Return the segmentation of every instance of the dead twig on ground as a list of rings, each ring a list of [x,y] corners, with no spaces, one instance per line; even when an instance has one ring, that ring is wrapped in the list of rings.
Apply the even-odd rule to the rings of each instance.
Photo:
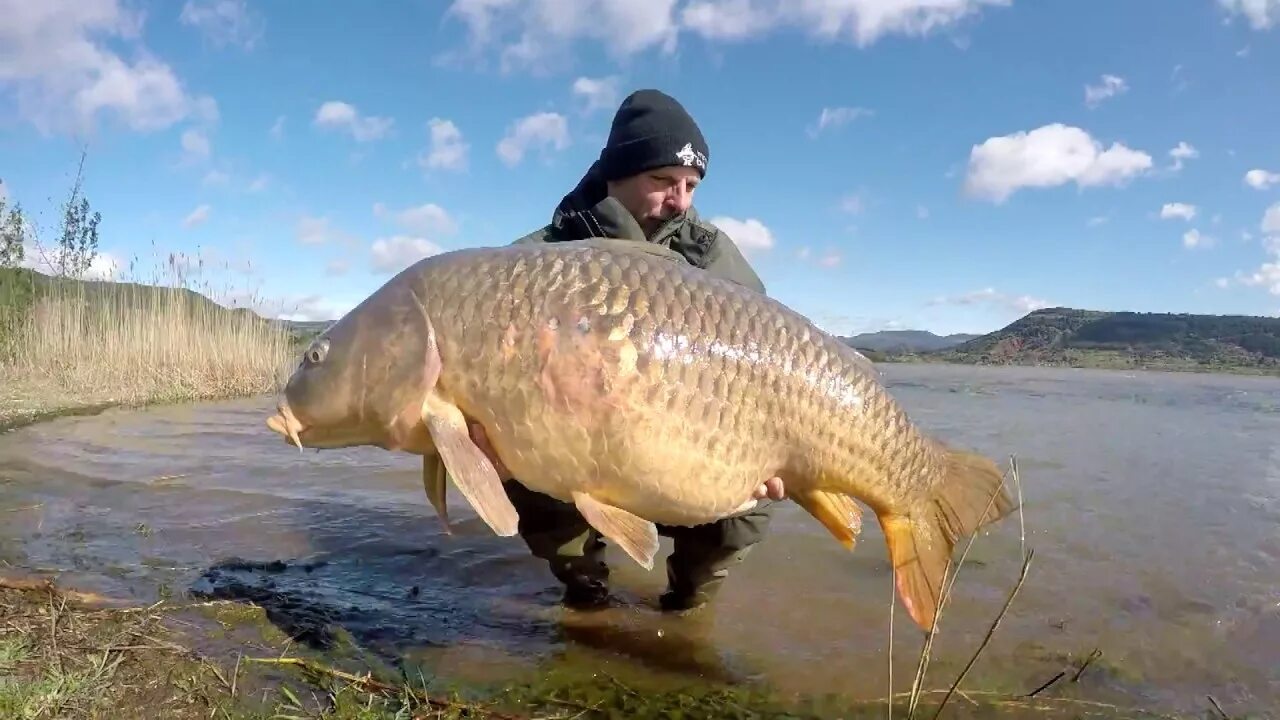
[[[421,691],[411,688],[407,685],[393,685],[373,678],[371,673],[361,676],[313,661],[295,657],[269,658],[244,658],[244,662],[297,667],[309,674],[341,680],[369,691],[396,695],[407,693],[416,701],[436,710],[451,711],[466,710],[494,720],[519,720],[518,716],[511,715],[482,706],[465,702],[448,700],[428,695],[425,691]]]
[[[1029,550],[1024,560],[1018,581],[1008,596],[1004,605],[987,632],[979,646],[951,687],[944,696],[933,716],[935,720],[939,715],[961,682],[976,662],[989,643],[1000,623],[1007,613],[1014,599],[1024,583],[1034,554],[1034,550]]]

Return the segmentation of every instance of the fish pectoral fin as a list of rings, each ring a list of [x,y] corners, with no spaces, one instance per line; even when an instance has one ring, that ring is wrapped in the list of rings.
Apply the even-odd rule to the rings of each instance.
[[[489,459],[471,439],[464,416],[459,408],[432,392],[423,406],[423,420],[439,453],[440,461],[445,471],[483,521],[499,536],[514,536],[518,528],[518,513],[508,497],[495,468]],[[443,485],[437,490],[439,499],[444,500]],[[432,488],[428,487],[428,496],[431,497]]]
[[[657,529],[655,524],[623,509],[604,503],[581,491],[574,491],[572,494],[575,505],[586,521],[606,538],[614,542],[632,558],[647,570],[652,570],[654,557],[659,549]]]
[[[449,521],[446,498],[447,494],[448,472],[441,455],[423,455],[423,484],[429,501],[441,520],[446,534],[452,535],[452,529]]]
[[[862,520],[860,508],[852,497],[842,493],[819,490],[805,490],[798,492],[790,492],[790,496],[804,509],[826,527],[833,536],[849,550],[853,550],[857,537],[860,533]]]

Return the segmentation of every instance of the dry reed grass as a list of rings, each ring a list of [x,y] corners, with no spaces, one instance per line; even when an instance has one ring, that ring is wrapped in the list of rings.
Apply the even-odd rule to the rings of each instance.
[[[157,273],[150,283],[120,282],[80,282],[54,278],[43,286],[9,331],[9,349],[0,365],[0,375],[28,385],[41,385],[67,389],[86,402],[132,405],[160,402],[217,399],[274,392],[286,378],[296,350],[289,328],[267,320],[246,308],[231,308],[209,300],[218,296],[206,283],[196,289],[185,271],[191,264],[180,256],[169,255],[163,273]],[[234,297],[243,293],[222,293]]]

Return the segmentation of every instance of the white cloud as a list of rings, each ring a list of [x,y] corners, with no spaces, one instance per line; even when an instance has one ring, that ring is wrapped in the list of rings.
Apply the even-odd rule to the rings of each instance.
[[[1097,85],[1085,85],[1085,102],[1088,107],[1096,107],[1104,100],[1125,93],[1129,89],[1125,80],[1121,77],[1105,73],[1101,78],[1101,83]]]
[[[164,129],[188,117],[206,115],[217,105],[211,98],[193,98],[170,66],[153,55],[141,42],[143,13],[125,10],[117,0],[0,0],[0,84],[13,89],[18,112],[42,132],[90,132],[101,115],[112,116],[131,131],[145,132]]]
[[[1260,223],[1260,227],[1263,233],[1269,235],[1280,235],[1280,202],[1277,202],[1266,209],[1262,220]]]
[[[1223,8],[1232,16],[1243,15],[1252,29],[1257,30],[1266,30],[1280,24],[1280,0],[1218,0],[1219,5]]]
[[[837,107],[831,108],[825,107],[821,110],[816,124],[809,129],[809,135],[816,136],[828,127],[838,127],[853,121],[861,117],[873,115],[871,110],[860,107]]]
[[[855,192],[843,197],[840,204],[841,210],[854,215],[860,214],[865,210],[866,204],[862,194]]]
[[[324,321],[337,320],[359,304],[359,299],[338,297],[330,298],[317,295],[266,298],[257,294],[235,293],[223,298],[222,303],[231,307],[248,307],[263,317],[294,321]]]
[[[1172,219],[1174,218],[1189,221],[1194,218],[1197,212],[1196,206],[1186,203],[1177,202],[1173,203],[1166,203],[1162,206],[1160,214],[1160,219]]]
[[[390,218],[403,230],[413,235],[434,236],[452,234],[457,231],[457,224],[445,209],[433,203],[428,203],[393,213],[382,203],[375,203],[373,210],[374,215],[380,218]]]
[[[749,218],[742,220],[726,216],[710,217],[710,223],[719,228],[732,239],[735,244],[745,254],[768,251],[775,246],[775,239],[770,229],[759,220],[754,218]]]
[[[781,27],[792,27],[806,30],[811,36],[827,42],[845,38],[863,49],[890,35],[923,37],[954,26],[979,14],[983,6],[1009,6],[1012,0],[694,0],[681,11],[681,24],[690,31],[710,40],[744,40]]]
[[[840,264],[842,258],[837,252],[829,252],[819,259],[819,264],[825,267],[835,267]]]
[[[331,220],[327,217],[316,217],[303,215],[299,219],[296,226],[296,240],[303,245],[320,245],[332,242],[349,242],[355,239],[346,233],[334,227]]]
[[[668,54],[675,49],[678,29],[673,13],[677,0],[650,0],[646,3],[629,0],[581,0],[577,3],[558,0],[454,0],[447,13],[463,22],[468,28],[473,53],[480,53],[490,44],[502,44],[499,61],[502,71],[544,69],[567,58],[569,50],[581,40],[597,40],[612,58],[621,59],[656,46]]]
[[[264,24],[261,16],[248,8],[245,0],[187,0],[179,16],[179,21],[184,25],[197,28],[205,38],[217,47],[236,45],[250,51],[262,37]]]
[[[285,120],[287,119],[282,115],[276,118],[269,132],[274,139],[279,139],[283,137]]]
[[[620,78],[616,76],[609,76],[600,78],[578,77],[572,85],[572,93],[585,101],[584,112],[589,113],[595,110],[614,110],[620,102],[619,95]]]
[[[1107,149],[1081,128],[1054,123],[1031,130],[989,138],[981,144],[972,146],[964,190],[971,196],[1000,204],[1019,189],[1053,187],[1073,182],[1080,188],[1109,185],[1119,187],[1151,168],[1153,162],[1150,155],[1115,142]]]
[[[203,176],[202,183],[207,186],[226,186],[230,181],[230,176],[227,172],[217,169],[211,169]]]
[[[1173,165],[1171,169],[1174,173],[1181,170],[1186,159],[1193,159],[1199,157],[1199,151],[1195,148],[1184,141],[1180,141],[1178,145],[1169,151],[1169,155],[1173,158]]]
[[[326,101],[318,109],[313,122],[319,127],[347,129],[356,141],[363,142],[379,139],[385,136],[395,122],[390,118],[375,116],[362,116],[356,107],[348,103],[340,101]]]
[[[782,28],[797,28],[824,42],[846,40],[864,48],[889,35],[922,37],[954,27],[979,14],[984,6],[1008,7],[1013,0],[691,0],[677,11],[678,0],[650,0],[649,4],[627,0],[454,0],[447,14],[466,25],[473,55],[498,45],[501,70],[541,70],[567,59],[569,51],[583,41],[596,41],[616,61],[653,49],[669,55],[675,52],[681,30],[711,41],[742,41]]]
[[[680,21],[683,27],[708,40],[744,40],[767,31],[779,21],[775,6],[752,0],[696,0],[681,10]]]
[[[530,149],[538,147],[545,149],[563,150],[570,144],[566,118],[558,113],[550,112],[540,112],[521,118],[511,125],[507,133],[496,146],[496,152],[505,164],[513,166],[519,163]]]
[[[1273,172],[1262,169],[1252,169],[1245,173],[1243,180],[1246,184],[1255,189],[1260,190],[1267,190],[1271,185],[1280,184],[1280,173]]]
[[[1235,278],[1240,285],[1265,288],[1270,294],[1280,295],[1280,201],[1267,208],[1260,223],[1264,236],[1261,241],[1265,253],[1271,258],[1264,262],[1255,270],[1249,273],[1237,272]],[[1247,232],[1241,234],[1248,236]]]
[[[1193,228],[1183,234],[1182,239],[1184,247],[1191,249],[1204,248],[1212,247],[1216,242],[1215,237],[1203,235],[1198,229]]]
[[[193,163],[208,160],[211,154],[211,144],[205,131],[193,128],[184,131],[180,138],[180,143],[183,150],[184,161]]]
[[[1275,261],[1262,263],[1258,269],[1250,273],[1238,273],[1235,280],[1242,285],[1253,287],[1263,287],[1271,294],[1280,296],[1280,258]]]
[[[451,120],[434,117],[428,121],[430,136],[430,146],[427,152],[419,156],[418,163],[425,169],[461,170],[466,168],[468,162],[469,144],[464,141],[461,131]]]
[[[32,242],[28,241],[24,246],[24,258],[19,265],[49,275],[57,274],[63,255],[63,249],[59,246],[47,247],[43,251]],[[120,277],[123,265],[113,253],[99,251],[95,256],[81,278],[85,280],[114,281]]]
[[[1009,309],[1025,314],[1040,309],[1051,307],[1050,302],[1028,295],[1010,295],[997,291],[993,288],[988,287],[977,291],[951,296],[940,296],[930,301],[928,305],[992,305]]]
[[[208,221],[211,211],[210,205],[205,204],[201,204],[189,213],[184,219],[182,223],[183,227],[188,228],[194,227],[203,224]]]
[[[380,238],[374,241],[371,248],[371,266],[374,271],[384,273],[392,273],[397,272],[423,258],[443,252],[442,248],[426,238],[406,235],[395,235],[390,237]]]

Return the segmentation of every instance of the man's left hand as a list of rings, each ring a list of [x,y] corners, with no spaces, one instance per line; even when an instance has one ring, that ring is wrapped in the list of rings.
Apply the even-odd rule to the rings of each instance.
[[[785,490],[783,482],[780,477],[774,477],[758,487],[753,494],[753,498],[758,500],[768,498],[775,500],[781,500],[785,498]]]

